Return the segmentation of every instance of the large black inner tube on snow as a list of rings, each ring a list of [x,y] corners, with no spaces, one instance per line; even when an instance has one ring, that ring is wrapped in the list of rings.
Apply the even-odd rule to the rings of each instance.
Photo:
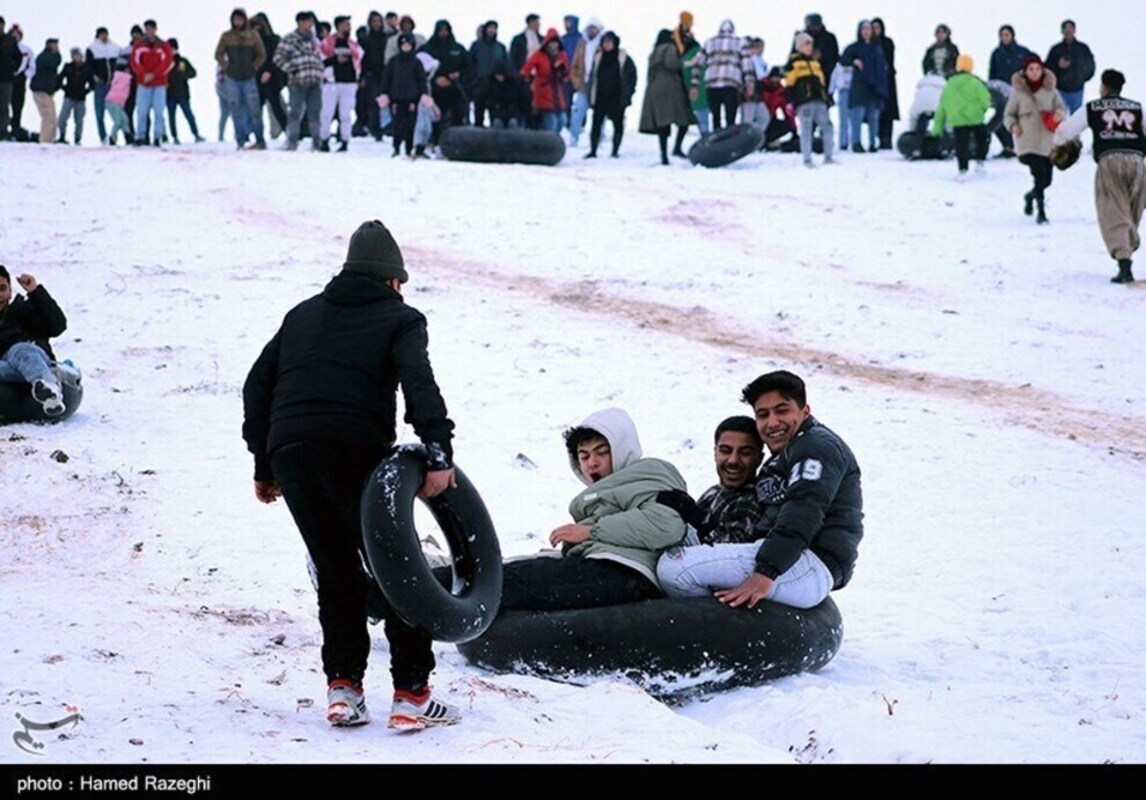
[[[483,634],[498,613],[502,587],[502,566],[500,550],[493,523],[475,487],[460,469],[455,468],[457,486],[429,499],[417,498],[425,473],[425,450],[422,446],[402,445],[379,464],[366,486],[360,503],[364,550],[370,570],[391,607],[408,624],[428,630],[436,641],[463,642]],[[452,557],[454,578],[452,588],[443,588],[426,560],[414,520],[414,499],[421,499],[428,507],[446,539]]]
[[[0,424],[7,424],[28,422],[43,423],[57,423],[68,419],[77,411],[81,404],[83,396],[82,383],[74,383],[69,380],[61,380],[65,410],[62,414],[55,416],[48,416],[40,403],[33,398],[30,385],[26,383],[0,383]]]
[[[759,150],[764,141],[764,132],[758,127],[753,125],[739,124],[721,129],[702,138],[689,149],[688,158],[692,164],[712,168],[723,167]]]
[[[440,142],[441,153],[447,160],[483,163],[514,163],[551,166],[558,164],[564,157],[566,149],[563,139],[556,133],[535,130],[479,128],[475,126],[453,126],[443,131]]]
[[[602,608],[555,612],[505,611],[482,637],[457,646],[459,651],[472,664],[496,672],[511,672],[582,685],[606,678],[633,681],[658,698],[677,701],[717,691],[760,684],[786,676],[822,668],[836,655],[842,643],[843,627],[839,610],[830,597],[814,609],[802,610],[764,601],[751,610],[730,608],[711,598],[689,599],[663,599]]]

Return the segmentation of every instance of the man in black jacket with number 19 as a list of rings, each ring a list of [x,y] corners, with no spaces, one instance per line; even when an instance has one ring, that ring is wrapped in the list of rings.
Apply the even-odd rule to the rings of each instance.
[[[401,286],[408,278],[400,249],[383,223],[366,222],[352,235],[344,267],[320,293],[291,310],[254,365],[245,383],[243,437],[255,459],[255,495],[264,504],[283,496],[304,539],[317,573],[319,620],[323,631],[322,662],[328,682],[328,721],[337,727],[369,723],[362,685],[371,644],[367,626],[367,578],[361,566],[360,499],[367,480],[396,441],[396,389],[402,384],[407,418],[427,449],[427,473],[420,493],[430,498],[455,485],[451,443],[453,427],[429,364],[425,316],[402,301]],[[457,711],[432,697],[427,681],[434,665],[429,632],[403,624],[387,607],[385,631],[390,645],[394,698],[389,727],[424,727],[458,722]]]

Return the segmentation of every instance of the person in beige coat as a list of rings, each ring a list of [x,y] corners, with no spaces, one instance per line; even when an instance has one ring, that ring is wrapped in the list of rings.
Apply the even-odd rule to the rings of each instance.
[[[1012,77],[1013,93],[1005,108],[1004,123],[1014,136],[1019,160],[1029,167],[1035,187],[1024,196],[1024,213],[1030,217],[1038,206],[1037,224],[1046,224],[1045,193],[1052,183],[1054,169],[1049,157],[1054,141],[1054,131],[1067,115],[1066,108],[1056,88],[1056,79],[1037,56],[1032,55],[1023,61],[1023,69]]]

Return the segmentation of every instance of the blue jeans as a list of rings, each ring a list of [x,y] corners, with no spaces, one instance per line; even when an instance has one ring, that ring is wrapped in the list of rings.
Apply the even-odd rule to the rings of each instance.
[[[1068,110],[1068,114],[1072,114],[1078,110],[1083,104],[1084,100],[1084,90],[1072,91],[1068,91],[1060,90],[1060,95]]]
[[[136,124],[137,140],[146,143],[150,141],[161,142],[165,132],[164,116],[166,109],[166,101],[167,87],[163,86],[149,87],[138,86],[136,96]],[[149,112],[154,112],[154,123],[149,133],[148,123]]]
[[[33,342],[21,342],[12,346],[0,359],[0,383],[33,383],[38,380],[56,380],[51,369],[51,362],[44,350]]]
[[[96,83],[93,93],[97,129],[101,143],[107,140],[107,132],[104,120],[106,100],[106,95],[110,87],[107,82]]]
[[[572,110],[569,121],[569,129],[572,142],[576,143],[579,139],[580,134],[586,120],[589,106],[588,92],[573,92]]]
[[[261,104],[256,80],[253,78],[241,81],[224,76],[224,84],[230,112],[236,130],[236,142],[241,146],[247,142],[249,136],[253,133],[258,143],[265,144]]]
[[[669,549],[660,558],[657,565],[657,575],[663,591],[669,598],[710,597],[714,591],[732,589],[740,585],[754,573],[756,555],[762,543],[755,542],[746,544],[729,544],[680,546]],[[833,586],[833,578],[825,564],[810,550],[804,550],[794,565],[775,579],[766,600],[798,608],[812,608],[820,604],[829,594]]]
[[[837,89],[837,100],[836,104],[839,111],[838,115],[839,119],[839,147],[842,151],[850,148],[851,142],[850,110],[848,106],[848,102],[850,89]]]
[[[867,122],[869,130],[869,149],[874,151],[878,148],[880,105],[871,104],[866,106],[858,106],[850,109],[850,122],[852,142],[853,146],[862,144],[862,125]]]
[[[550,131],[559,134],[564,127],[568,119],[567,112],[561,110],[556,111],[540,111],[540,129],[544,131]]]
[[[697,120],[698,128],[702,137],[708,135],[711,131],[711,113],[709,108],[704,108],[694,109],[694,114]]]

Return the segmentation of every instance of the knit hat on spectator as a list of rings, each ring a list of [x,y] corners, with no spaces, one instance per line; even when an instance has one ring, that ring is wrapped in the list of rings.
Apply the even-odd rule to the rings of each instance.
[[[974,61],[971,55],[964,53],[958,56],[956,60],[956,70],[960,72],[969,73],[973,72],[974,68]]]
[[[399,247],[389,231],[382,222],[375,220],[362,223],[351,237],[346,261],[343,266],[345,271],[374,275],[384,280],[396,279],[403,283],[408,282],[408,274],[404,266],[404,260]]]
[[[803,46],[807,44],[814,44],[814,38],[805,32],[799,32],[795,38],[795,46],[798,51]]]

